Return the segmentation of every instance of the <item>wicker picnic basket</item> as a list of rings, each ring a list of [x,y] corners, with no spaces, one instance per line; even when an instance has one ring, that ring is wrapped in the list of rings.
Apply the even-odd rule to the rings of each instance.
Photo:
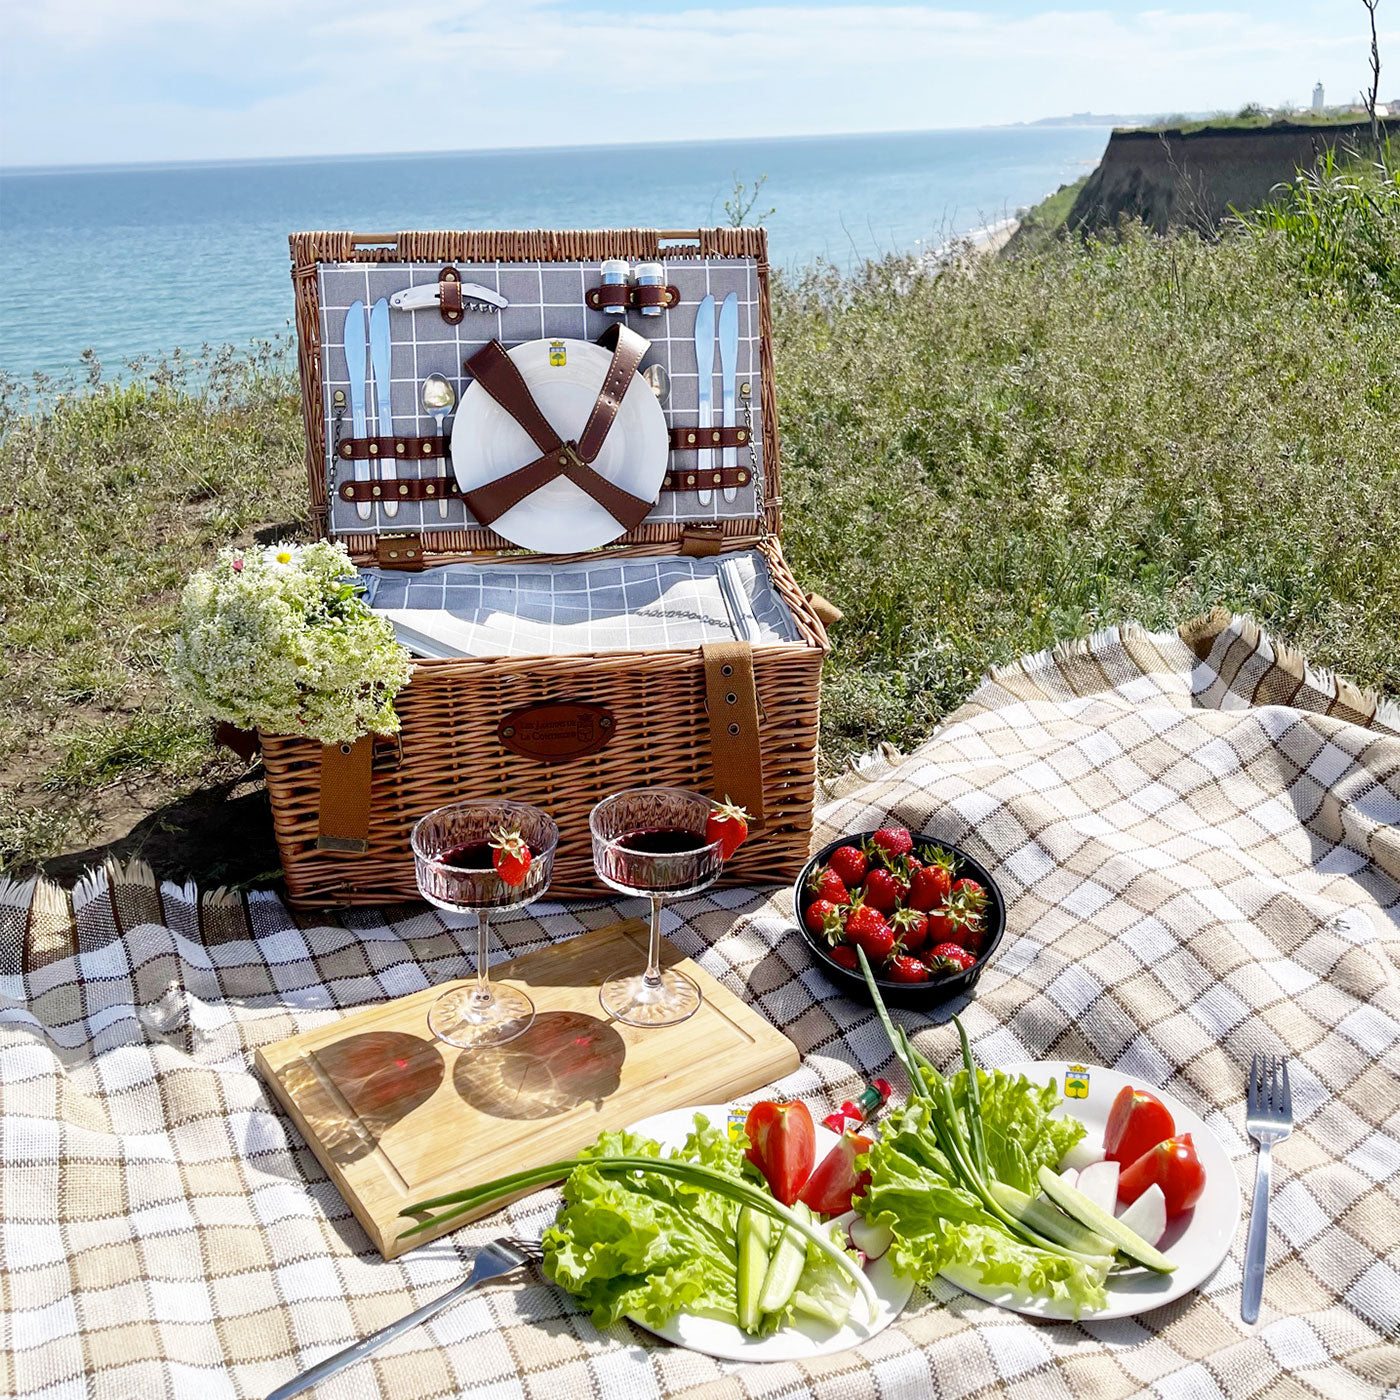
[[[335,747],[296,737],[260,735],[277,841],[290,900],[297,907],[372,904],[417,897],[408,835],[419,816],[450,801],[506,797],[539,805],[556,819],[561,832],[551,893],[596,896],[587,818],[597,800],[624,787],[665,783],[734,799],[752,812],[754,835],[724,872],[731,884],[789,880],[807,856],[815,785],[820,675],[832,613],[798,587],[779,547],[780,496],[766,241],[761,228],[688,231],[301,233],[290,238],[312,514],[318,536],[342,539],[361,570],[421,572],[443,565],[519,563],[548,568],[588,561],[680,556],[722,567],[730,552],[749,551],[792,620],[789,639],[579,654],[499,655],[422,660],[396,702],[402,733]],[[642,521],[587,555],[528,555],[473,517],[442,459],[426,435],[346,440],[344,393],[333,386],[347,373],[336,343],[336,302],[363,283],[365,300],[391,287],[438,285],[439,306],[396,321],[418,339],[394,347],[415,379],[432,355],[457,357],[515,313],[544,337],[596,330],[599,269],[604,258],[661,261],[669,300],[683,302],[713,282],[743,288],[751,351],[744,373],[750,449],[729,505],[718,488],[703,510],[689,486],[701,455],[682,451],[674,427],[662,494]],[[513,310],[474,323],[453,286],[485,282],[515,291]],[[398,452],[398,475],[374,480],[340,470],[355,452]],[[403,493],[402,511],[379,506],[368,522],[362,505],[370,492]],[[682,340],[651,326],[650,351],[671,358]],[[563,291],[570,277],[578,279],[577,306]]]

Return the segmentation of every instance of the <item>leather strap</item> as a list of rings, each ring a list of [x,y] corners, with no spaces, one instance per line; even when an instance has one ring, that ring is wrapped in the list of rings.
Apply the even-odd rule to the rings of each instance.
[[[741,447],[749,444],[750,434],[747,427],[732,426],[707,428],[691,427],[675,427],[670,430],[670,447],[672,451],[693,450],[716,447]]]
[[[337,456],[344,460],[356,460],[386,458],[397,460],[444,458],[446,454],[446,439],[437,435],[422,437],[342,438],[337,447]]]
[[[845,614],[831,602],[815,592],[809,592],[805,596],[811,609],[825,628],[841,621]]]
[[[667,309],[676,305],[680,300],[679,290],[675,285],[653,286],[615,284],[606,286],[601,284],[585,291],[585,302],[592,310],[602,310],[608,307],[622,307],[632,309],[655,306]]]
[[[452,325],[460,323],[464,317],[464,312],[461,288],[461,275],[455,267],[443,267],[439,275],[439,309],[443,320]]]
[[[735,487],[747,485],[752,479],[750,471],[746,468],[693,469],[687,470],[677,470],[668,472],[663,480],[662,490],[674,492],[708,490],[718,487]]]
[[[345,481],[336,486],[337,496],[346,501],[372,501],[386,498],[412,501],[460,498],[460,492],[454,479],[445,477],[399,478],[388,481]]]
[[[587,423],[578,441],[563,442],[541,413],[520,372],[498,341],[492,340],[464,366],[500,406],[507,411],[541,450],[542,455],[519,469],[462,495],[479,523],[489,525],[520,501],[562,474],[606,509],[626,531],[638,526],[655,504],[624,491],[592,469],[591,464],[601,449],[639,364],[651,346],[643,337],[620,324],[609,327],[596,342],[613,352],[610,364]]]
[[[364,854],[368,849],[374,740],[372,735],[365,735],[352,744],[323,746],[322,756],[317,849]]]
[[[722,553],[724,536],[722,526],[715,522],[692,523],[683,527],[680,554],[687,557],[711,557]]]
[[[764,824],[764,788],[758,702],[754,676],[752,646],[745,642],[728,642],[702,645],[712,764],[712,796],[736,803],[747,809],[751,830]]]

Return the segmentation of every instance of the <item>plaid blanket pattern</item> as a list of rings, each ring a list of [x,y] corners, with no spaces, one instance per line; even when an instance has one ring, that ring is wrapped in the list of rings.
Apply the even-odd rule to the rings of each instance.
[[[1125,628],[994,673],[939,733],[909,758],[882,760],[833,784],[816,839],[893,816],[938,838],[960,842],[996,871],[1010,905],[1008,937],[964,1016],[984,1064],[1041,1056],[1102,1062],[1166,1087],[1199,1110],[1227,1148],[1246,1191],[1255,1157],[1243,1130],[1243,1070],[1256,1049],[1289,1054],[1298,1127],[1277,1152],[1270,1263],[1260,1324],[1238,1320],[1244,1225],[1224,1265],[1199,1293],[1130,1322],[1031,1324],[940,1284],[872,1343],[816,1363],[744,1368],[670,1348],[625,1324],[600,1335],[566,1298],[535,1278],[473,1296],[321,1388],[327,1397],[853,1397],[1379,1397],[1400,1384],[1400,942],[1400,741],[1393,715],[1350,686],[1312,672],[1245,621],[1214,616],[1176,636]],[[554,1193],[542,1193],[389,1264],[378,1258],[313,1158],[248,1068],[251,1049],[360,1005],[461,974],[464,949],[436,915],[417,906],[347,914],[339,924],[300,925],[271,893],[232,897],[156,884],[139,870],[114,870],[85,881],[69,899],[46,886],[0,893],[0,1294],[6,1325],[0,1392],[21,1397],[253,1397],[456,1282],[473,1247],[498,1233],[537,1234],[553,1212]],[[668,936],[790,1033],[805,1058],[778,1089],[834,1105],[890,1060],[873,1013],[834,992],[790,933],[791,895],[781,891],[722,890],[675,905]],[[602,902],[535,908],[497,925],[501,957],[562,940],[619,912]],[[927,1055],[950,1068],[956,1044],[942,1018],[897,1012]]]

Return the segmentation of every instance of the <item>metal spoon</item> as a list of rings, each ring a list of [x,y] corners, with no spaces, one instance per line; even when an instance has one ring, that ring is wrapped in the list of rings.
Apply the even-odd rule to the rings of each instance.
[[[658,364],[653,364],[644,371],[642,375],[651,388],[658,401],[664,402],[670,392],[670,377],[666,369]]]
[[[435,372],[425,378],[421,392],[421,400],[425,409],[433,419],[438,437],[443,437],[446,417],[455,405],[456,395],[453,386],[445,376]],[[448,514],[448,500],[439,497],[438,506],[440,518],[446,519]],[[441,460],[446,471],[446,455]]]

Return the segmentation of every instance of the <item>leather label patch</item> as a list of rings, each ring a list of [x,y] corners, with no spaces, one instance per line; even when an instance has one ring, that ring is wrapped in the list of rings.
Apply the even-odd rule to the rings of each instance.
[[[497,727],[498,738],[504,747],[521,756],[547,762],[558,762],[592,754],[604,748],[612,738],[615,726],[611,712],[602,706],[578,702],[547,702],[517,709],[505,716]]]

